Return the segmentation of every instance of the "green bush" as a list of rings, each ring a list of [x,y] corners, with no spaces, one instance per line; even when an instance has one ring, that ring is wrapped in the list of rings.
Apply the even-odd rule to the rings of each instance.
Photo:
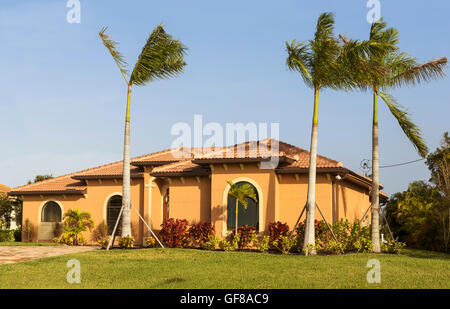
[[[123,249],[125,249],[134,247],[134,245],[135,239],[131,236],[124,236],[123,238],[122,236],[119,242],[119,246]]]
[[[14,234],[14,230],[0,230],[0,242],[14,242],[15,240]]]
[[[202,241],[201,243],[201,247],[206,250],[216,250],[220,242],[220,238],[219,237],[215,237],[212,235],[210,235],[207,241]]]
[[[154,237],[150,236],[145,239],[147,247],[153,248],[154,246],[155,248],[156,243],[156,239]]]
[[[382,252],[388,253],[392,253],[399,254],[402,248],[403,249],[406,245],[406,243],[400,242],[395,242],[391,240],[387,240],[387,242],[386,243],[382,243],[381,246]]]

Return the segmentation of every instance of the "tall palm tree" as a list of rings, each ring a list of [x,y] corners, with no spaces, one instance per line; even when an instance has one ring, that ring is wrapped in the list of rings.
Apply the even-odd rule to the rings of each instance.
[[[130,101],[132,86],[143,86],[152,81],[165,79],[176,76],[183,72],[183,69],[186,64],[184,60],[186,52],[186,48],[181,42],[165,32],[161,23],[151,32],[128,79],[127,64],[123,56],[116,48],[117,42],[109,39],[109,35],[105,33],[107,27],[103,27],[99,33],[99,35],[104,45],[108,50],[116,63],[127,85],[127,97],[124,140],[123,165],[123,178],[122,201],[123,214],[122,221],[122,236],[131,236],[130,211]]]
[[[286,48],[288,55],[286,62],[288,69],[299,73],[306,85],[314,90],[314,102],[310,148],[309,175],[306,211],[305,234],[303,248],[306,255],[315,255],[315,233],[314,229],[315,207],[316,163],[317,159],[318,123],[319,91],[324,88],[328,88],[336,90],[341,89],[349,90],[354,86],[354,82],[349,74],[347,61],[363,51],[370,51],[376,53],[377,46],[373,46],[367,41],[360,42],[354,41],[343,46],[334,35],[334,15],[331,13],[322,13],[318,19],[314,39],[305,43],[294,40],[291,42],[286,42]]]
[[[416,59],[404,52],[400,52],[397,46],[399,41],[398,32],[395,28],[386,28],[387,24],[381,19],[377,22],[373,23],[371,27],[369,41],[380,43],[380,48],[375,54],[368,50],[358,58],[354,59],[352,72],[355,81],[361,89],[370,89],[373,93],[372,138],[372,188],[371,192],[372,204],[372,232],[372,243],[374,252],[381,252],[379,224],[379,214],[380,210],[379,199],[379,169],[378,128],[378,97],[382,98],[397,121],[405,134],[412,143],[421,157],[425,157],[428,151],[419,127],[413,123],[407,110],[397,102],[395,98],[387,93],[386,90],[405,85],[415,85],[425,81],[429,81],[444,76],[444,68],[447,62],[447,58],[440,58],[420,65]],[[345,45],[349,42],[343,38]]]
[[[229,193],[228,194],[234,197],[236,201],[235,220],[235,235],[237,235],[238,227],[238,210],[239,202],[246,210],[248,206],[248,202],[247,198],[249,198],[257,202],[257,198],[256,193],[254,187],[247,183],[240,185],[234,183],[230,181],[227,181],[230,187]]]

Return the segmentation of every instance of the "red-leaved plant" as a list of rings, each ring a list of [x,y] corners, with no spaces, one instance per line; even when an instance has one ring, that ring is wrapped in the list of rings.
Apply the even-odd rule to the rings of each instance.
[[[193,246],[200,247],[202,242],[204,242],[208,241],[210,236],[214,236],[214,228],[212,224],[208,222],[199,222],[199,223],[191,225],[188,231],[188,234]]]
[[[243,226],[238,227],[238,230],[239,240],[237,244],[239,249],[243,249],[248,248],[253,238],[253,236],[256,232],[256,228],[252,226],[245,225]],[[234,236],[234,230],[230,235],[230,241],[233,240]]]
[[[269,245],[271,248],[279,250],[281,245],[281,241],[283,236],[288,236],[289,234],[289,227],[287,223],[283,223],[279,221],[275,222],[272,222],[268,224],[269,232]],[[276,245],[277,244],[275,247],[274,243],[274,241]]]
[[[181,248],[186,244],[187,238],[187,229],[188,221],[184,219],[176,219],[171,218],[163,220],[162,228],[160,232],[161,239],[166,245],[170,247]]]

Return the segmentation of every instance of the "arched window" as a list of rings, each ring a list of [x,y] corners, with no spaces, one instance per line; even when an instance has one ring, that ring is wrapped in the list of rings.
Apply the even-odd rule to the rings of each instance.
[[[108,202],[107,209],[107,216],[108,234],[112,234],[115,225],[121,209],[122,205],[122,196],[118,195],[115,195],[110,198]],[[121,224],[121,219],[120,221],[115,234],[120,236]]]
[[[46,203],[42,209],[41,221],[44,222],[61,222],[62,218],[62,213],[61,208],[58,203],[57,203],[53,201],[50,201]]]
[[[258,192],[256,188],[251,184],[247,182],[243,181],[241,182],[237,182],[236,185],[241,186],[244,184],[248,184],[254,188],[257,198],[257,202],[249,198],[247,198],[248,205],[246,210],[239,202],[238,209],[238,227],[245,225],[252,226],[257,230],[259,229],[259,201]],[[227,230],[235,230],[236,206],[236,199],[232,196],[228,194],[227,211]]]

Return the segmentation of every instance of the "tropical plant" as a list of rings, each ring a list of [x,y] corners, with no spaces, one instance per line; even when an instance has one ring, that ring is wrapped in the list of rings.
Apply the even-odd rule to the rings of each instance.
[[[126,237],[121,237],[119,244],[120,248],[125,249],[131,248],[135,246],[134,245],[135,239],[131,236],[124,236]]]
[[[186,48],[179,40],[175,39],[164,30],[161,24],[152,31],[147,40],[128,79],[127,63],[122,55],[117,49],[117,42],[110,39],[108,34],[106,34],[107,27],[103,27],[99,33],[99,35],[104,45],[108,50],[116,63],[127,85],[127,98],[125,124],[124,139],[123,165],[122,204],[123,209],[122,218],[122,236],[131,236],[130,209],[131,204],[130,199],[130,102],[132,86],[143,86],[150,82],[165,79],[176,76],[183,72],[183,68],[186,64],[184,59]]]
[[[164,220],[162,226],[161,224],[161,229],[160,233],[161,239],[166,245],[170,247],[181,248],[185,246],[188,242],[188,235],[187,231],[188,221],[185,219],[176,219],[170,218]]]
[[[46,180],[51,179],[53,178],[52,174],[46,174],[44,175],[36,175],[33,181],[29,180],[27,184],[37,183],[38,182]]]
[[[236,202],[235,207],[235,234],[238,234],[238,211],[239,205],[242,205],[246,210],[248,206],[248,198],[256,202],[257,202],[257,197],[256,192],[253,186],[247,183],[241,184],[236,184],[231,181],[226,181],[230,187],[228,194],[235,198]]]
[[[444,76],[443,69],[448,61],[446,57],[419,64],[416,59],[404,52],[400,52],[397,46],[399,41],[398,32],[395,28],[386,28],[387,24],[381,19],[371,25],[369,41],[378,46],[376,50],[368,49],[354,57],[350,63],[350,71],[355,83],[363,90],[370,89],[373,93],[372,138],[372,223],[371,221],[373,252],[381,252],[379,216],[380,207],[379,202],[379,188],[380,184],[379,175],[378,124],[378,97],[382,98],[405,134],[417,150],[420,156],[425,157],[428,151],[427,147],[421,135],[419,127],[413,123],[408,112],[385,90],[407,85],[415,85],[425,81],[429,81]],[[341,37],[345,45],[353,45],[350,41]]]
[[[89,212],[81,212],[77,209],[67,211],[64,215],[64,224],[63,239],[68,238],[73,238],[73,245],[77,245],[81,244],[85,241],[81,233],[88,230],[91,230],[94,224],[94,223]]]
[[[286,63],[289,70],[299,73],[306,85],[314,90],[314,102],[310,151],[308,189],[306,211],[306,227],[303,247],[306,255],[311,254],[316,254],[314,250],[310,251],[307,244],[311,244],[310,248],[315,248],[314,230],[316,170],[317,154],[319,93],[322,89],[327,88],[337,90],[342,89],[349,90],[355,86],[355,82],[351,75],[348,64],[354,56],[365,51],[372,51],[374,54],[378,48],[377,44],[366,41],[351,41],[351,44],[340,44],[338,40],[334,35],[334,15],[331,13],[322,13],[319,17],[317,22],[316,31],[313,39],[305,43],[294,40],[290,42],[286,42],[286,48],[288,55]]]

